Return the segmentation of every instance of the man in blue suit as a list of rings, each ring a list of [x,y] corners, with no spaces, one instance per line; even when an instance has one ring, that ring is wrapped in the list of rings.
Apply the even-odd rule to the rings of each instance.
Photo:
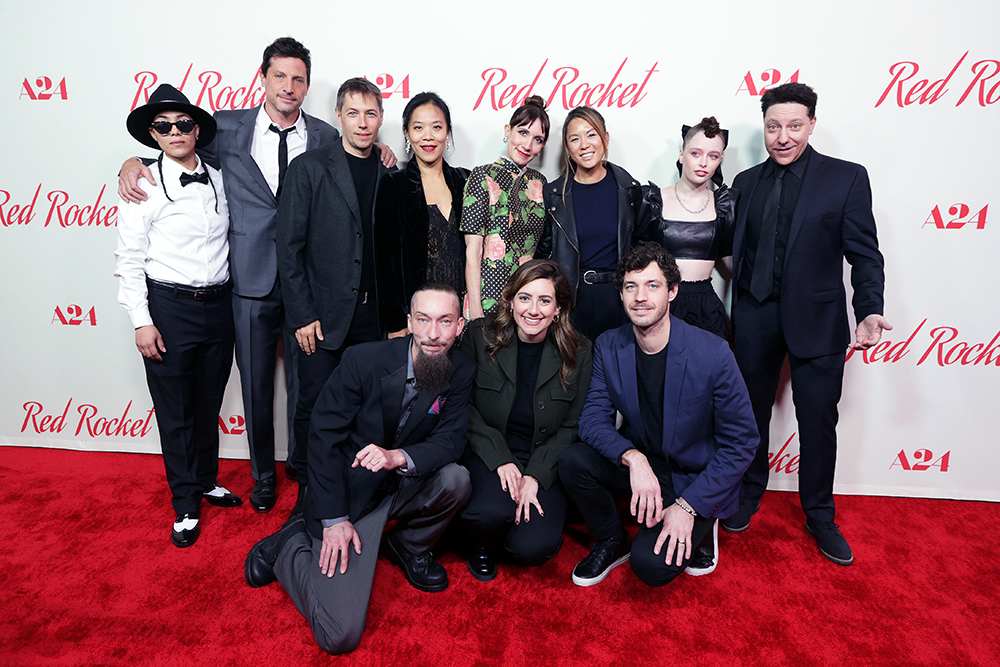
[[[560,479],[584,516],[588,529],[596,539],[589,555],[574,568],[572,580],[578,585],[587,586],[601,582],[613,568],[629,560],[634,573],[652,587],[666,585],[686,569],[695,575],[711,573],[717,563],[717,519],[727,517],[738,508],[740,480],[751,461],[759,441],[747,391],[731,351],[723,340],[669,315],[670,303],[676,296],[681,277],[675,261],[659,244],[650,243],[634,247],[621,261],[614,277],[631,324],[604,333],[595,344],[593,377],[578,428],[582,441],[564,451],[559,463]],[[630,510],[641,525],[633,543],[622,525],[614,499],[614,491],[631,492]],[[708,538],[714,552],[706,567],[688,567],[695,548]],[[616,411],[624,417],[620,429],[615,429]]]
[[[722,523],[727,532],[737,533],[747,529],[768,483],[769,422],[784,359],[788,356],[800,447],[799,496],[806,518],[805,530],[816,539],[822,555],[839,565],[851,565],[854,555],[835,521],[833,485],[837,443],[836,429],[847,348],[866,349],[879,342],[882,330],[892,328],[883,317],[884,262],[878,247],[869,178],[863,166],[821,155],[808,145],[815,125],[816,92],[804,83],[788,83],[769,90],[761,98],[768,160],[737,175],[733,185],[741,192],[734,235],[732,323],[734,335],[734,352],[748,387],[762,443],[743,481],[739,511]],[[857,324],[852,344],[843,276],[845,259],[851,264],[852,301]]]
[[[334,143],[339,137],[338,131],[325,122],[300,111],[310,85],[311,57],[308,49],[291,37],[282,37],[265,47],[260,70],[260,84],[266,95],[261,106],[249,109],[217,111],[214,115],[218,128],[214,141],[200,152],[205,162],[224,171],[226,196],[230,203],[229,259],[233,285],[233,307],[236,330],[236,359],[240,372],[246,427],[254,483],[249,504],[258,512],[269,512],[276,502],[276,479],[274,421],[274,383],[277,343],[282,338],[288,401],[288,421],[291,426],[298,394],[298,344],[291,328],[287,326],[275,245],[277,210],[287,164],[301,153]],[[146,195],[136,184],[140,176],[155,184],[156,179],[140,161],[132,159],[123,164],[118,192],[126,201],[142,201]],[[287,460],[294,460],[296,440],[290,428]],[[396,157],[384,149],[385,162],[391,167]]]

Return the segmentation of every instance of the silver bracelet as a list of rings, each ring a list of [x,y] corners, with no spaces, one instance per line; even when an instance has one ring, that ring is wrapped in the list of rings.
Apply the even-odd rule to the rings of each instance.
[[[681,502],[679,498],[675,499],[675,504],[680,507],[689,514],[693,517],[698,517],[697,512],[692,508],[688,506]]]

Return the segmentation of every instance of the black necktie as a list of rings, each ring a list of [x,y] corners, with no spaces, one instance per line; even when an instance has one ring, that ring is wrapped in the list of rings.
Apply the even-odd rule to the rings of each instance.
[[[184,173],[180,174],[180,182],[183,188],[184,187],[191,183],[196,183],[207,184],[209,183],[207,171],[196,174]]]
[[[760,231],[750,286],[750,292],[758,302],[762,302],[772,294],[774,277],[774,263],[779,260],[775,257],[775,243],[777,231],[777,223],[782,191],[782,181],[788,169],[779,165],[774,172],[775,179],[765,201],[762,215]]]
[[[275,196],[276,199],[280,198],[284,176],[287,168],[288,162],[287,134],[295,130],[294,125],[284,130],[280,130],[275,124],[271,124],[269,129],[279,135],[278,159],[279,172],[278,177],[279,182]]]

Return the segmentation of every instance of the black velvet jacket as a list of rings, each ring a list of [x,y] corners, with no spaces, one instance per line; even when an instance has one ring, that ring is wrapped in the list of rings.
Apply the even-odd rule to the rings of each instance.
[[[406,318],[412,293],[426,281],[429,218],[418,165],[416,159],[411,159],[405,168],[386,174],[379,183],[374,212],[374,238],[379,318],[384,333],[397,331],[406,327]],[[470,170],[449,166],[446,161],[443,166],[444,177],[452,195],[452,207],[460,217],[464,187]]]
[[[544,187],[544,199],[546,211],[545,229],[534,254],[535,258],[553,258],[566,270],[575,296],[580,277],[580,256],[572,194],[573,178],[561,177]],[[606,167],[612,174],[617,184],[618,214],[617,235],[619,261],[636,243],[648,240],[649,221],[637,218],[641,202],[641,186],[624,169],[609,162]],[[566,182],[564,197],[563,188]]]

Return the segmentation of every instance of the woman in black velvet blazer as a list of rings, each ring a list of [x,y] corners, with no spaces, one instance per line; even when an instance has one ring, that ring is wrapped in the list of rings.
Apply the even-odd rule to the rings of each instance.
[[[376,250],[376,290],[383,332],[391,338],[406,334],[406,317],[411,297],[416,288],[428,281],[443,282],[452,286],[462,296],[465,291],[464,271],[465,249],[464,236],[458,230],[464,186],[469,173],[467,169],[450,166],[442,156],[451,143],[451,124],[449,108],[436,93],[423,92],[414,96],[403,110],[403,122],[407,153],[414,152],[405,169],[386,174],[379,183],[374,212],[374,246]]]

